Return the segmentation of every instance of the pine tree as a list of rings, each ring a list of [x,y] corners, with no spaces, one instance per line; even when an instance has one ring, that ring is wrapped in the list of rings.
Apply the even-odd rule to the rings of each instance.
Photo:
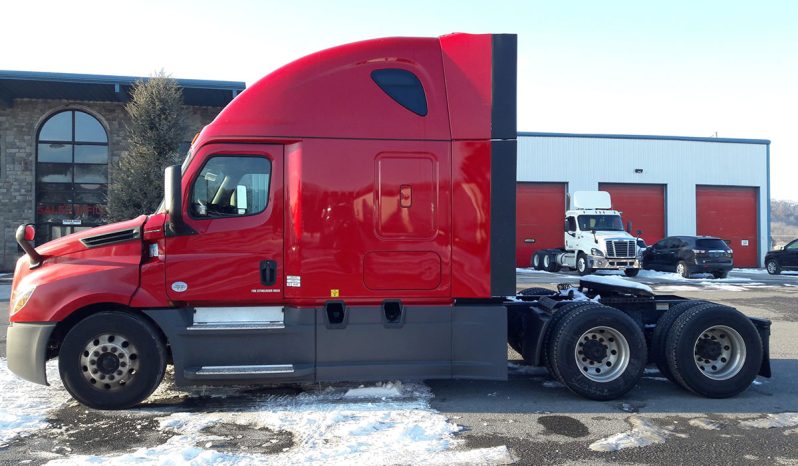
[[[184,124],[182,91],[176,81],[161,71],[145,81],[138,81],[131,90],[131,99],[125,108],[130,118],[127,130],[130,143],[130,151],[118,160],[113,169],[108,191],[107,214],[108,221],[116,221],[133,218],[139,215],[153,213],[163,198],[163,174],[166,167],[180,162],[181,156],[178,151],[185,129]]]

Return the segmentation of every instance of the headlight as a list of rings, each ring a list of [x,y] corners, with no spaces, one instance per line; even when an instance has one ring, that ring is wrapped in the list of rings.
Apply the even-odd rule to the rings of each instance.
[[[21,291],[17,291],[13,294],[12,299],[12,304],[11,308],[10,315],[13,315],[20,311],[27,303],[29,300],[36,287],[32,286]]]
[[[592,248],[591,251],[591,255],[602,257],[606,256],[605,255],[604,252],[598,249],[594,248]]]

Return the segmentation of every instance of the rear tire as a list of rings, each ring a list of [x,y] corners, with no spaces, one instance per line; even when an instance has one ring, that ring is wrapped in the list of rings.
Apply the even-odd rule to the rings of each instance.
[[[583,276],[591,274],[595,271],[587,265],[587,258],[584,253],[580,252],[577,257],[576,264],[576,269],[580,276]]]
[[[141,316],[119,312],[101,312],[92,315],[77,323],[65,336],[59,352],[59,369],[61,378],[67,391],[80,403],[95,409],[123,409],[131,407],[146,399],[159,385],[163,377],[166,365],[166,351],[158,330]]]
[[[647,352],[644,334],[632,318],[617,309],[595,303],[569,312],[558,322],[552,331],[549,354],[554,372],[559,381],[575,393],[590,399],[603,401],[615,399],[625,394],[637,384],[642,376],[647,359]]]
[[[542,256],[540,252],[535,252],[532,257],[532,267],[536,270],[541,270],[543,269],[543,265]]]
[[[684,261],[679,261],[677,265],[676,272],[679,275],[684,278],[690,278],[690,272],[687,263]]]
[[[625,276],[630,277],[635,277],[638,275],[639,271],[639,269],[626,268],[624,271]]]
[[[717,305],[698,307],[688,310],[677,319],[666,340],[666,357],[669,368],[680,385],[697,394],[711,398],[725,398],[735,396],[749,387],[758,374],[762,362],[763,350],[762,343],[757,330],[751,321],[736,309]]]
[[[557,263],[556,259],[556,255],[552,254],[546,254],[543,258],[543,267],[546,271],[554,273],[559,272],[560,268],[560,264]]]
[[[700,305],[708,305],[708,302],[696,300],[689,300],[672,306],[664,313],[660,317],[657,322],[651,341],[651,358],[656,364],[661,374],[667,378],[673,383],[677,383],[675,378],[669,368],[666,359],[666,349],[665,344],[670,330],[677,318],[681,316],[686,311]]]
[[[777,275],[781,273],[781,267],[777,260],[773,259],[772,259],[767,262],[766,267],[768,273],[772,275]]]
[[[541,359],[542,362],[547,369],[552,378],[557,379],[557,376],[554,371],[554,365],[553,361],[550,357],[551,351],[550,344],[552,337],[553,329],[557,326],[558,322],[570,312],[585,306],[587,306],[595,303],[588,301],[580,301],[576,302],[572,302],[564,305],[554,311],[544,332]]]

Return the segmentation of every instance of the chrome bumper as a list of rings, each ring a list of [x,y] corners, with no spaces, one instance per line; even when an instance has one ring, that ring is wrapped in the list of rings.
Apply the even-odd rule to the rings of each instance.
[[[640,268],[640,261],[636,258],[610,258],[598,256],[588,256],[588,263],[590,268],[597,269],[615,269],[636,268]]]
[[[44,385],[48,385],[45,366],[48,341],[56,325],[55,323],[11,323],[7,331],[7,340],[6,347],[8,367],[13,373],[25,380]]]

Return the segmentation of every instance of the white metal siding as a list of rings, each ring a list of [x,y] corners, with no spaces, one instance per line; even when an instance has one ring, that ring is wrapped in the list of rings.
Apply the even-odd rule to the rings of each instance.
[[[760,263],[770,244],[768,234],[767,146],[763,144],[647,139],[625,139],[547,136],[518,136],[517,181],[567,182],[569,193],[581,190],[598,190],[598,183],[637,183],[666,185],[666,235],[694,235],[696,231],[696,185],[759,187],[759,257]],[[635,169],[642,169],[644,173],[635,173]]]

